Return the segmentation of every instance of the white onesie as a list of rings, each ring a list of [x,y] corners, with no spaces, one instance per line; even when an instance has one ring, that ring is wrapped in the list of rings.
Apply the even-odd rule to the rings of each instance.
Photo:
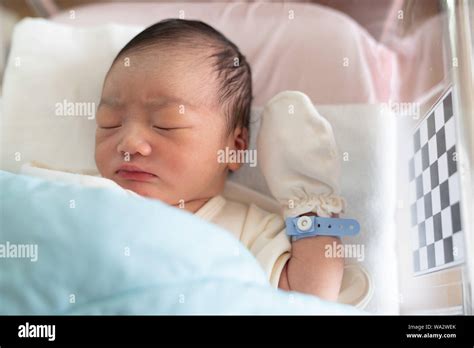
[[[268,280],[277,289],[282,270],[290,257],[291,244],[285,232],[285,225],[281,216],[267,212],[254,204],[249,205],[224,198],[221,194],[211,199],[195,213],[195,215],[215,224],[232,233],[257,259],[267,275]]]

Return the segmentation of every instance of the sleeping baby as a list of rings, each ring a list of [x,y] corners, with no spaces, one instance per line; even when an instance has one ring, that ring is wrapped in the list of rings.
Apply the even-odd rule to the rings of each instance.
[[[222,161],[218,155],[222,151],[243,151],[248,148],[250,111],[252,99],[252,83],[250,66],[236,45],[210,26],[199,21],[171,19],[160,22],[144,30],[135,37],[119,52],[106,76],[96,118],[97,122],[95,158],[100,174],[123,188],[186,210],[229,231],[247,247],[260,263],[274,287],[312,294],[328,300],[336,300],[340,289],[345,261],[339,257],[325,257],[325,247],[339,245],[339,238],[330,236],[317,236],[291,241],[285,232],[285,217],[311,215],[334,217],[343,211],[345,201],[337,195],[337,183],[339,168],[336,146],[330,124],[317,113],[308,97],[298,92],[284,92],[273,98],[267,105],[263,113],[257,148],[259,165],[271,192],[282,206],[282,216],[270,213],[253,204],[248,205],[224,198],[222,192],[229,172],[237,171],[242,164],[238,161]]]

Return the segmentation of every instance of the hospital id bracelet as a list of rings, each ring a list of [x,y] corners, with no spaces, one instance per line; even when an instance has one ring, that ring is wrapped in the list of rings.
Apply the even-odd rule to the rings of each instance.
[[[300,216],[298,217],[290,217],[285,220],[286,224],[286,234],[294,240],[297,240],[303,238],[315,236],[333,236],[337,237],[348,236],[354,236],[360,232],[360,224],[354,219],[332,218],[313,216]]]

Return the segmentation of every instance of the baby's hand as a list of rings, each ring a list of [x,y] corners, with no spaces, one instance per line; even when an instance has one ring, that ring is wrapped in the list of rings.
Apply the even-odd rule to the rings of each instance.
[[[280,202],[285,217],[296,216],[312,211],[322,217],[326,217],[343,212],[345,201],[339,194],[340,158],[331,126],[327,120],[319,114],[309,98],[304,93],[293,91],[287,91],[278,94],[268,102],[264,109],[257,144],[261,171],[272,194]]]
[[[338,237],[324,236],[316,236],[296,240],[292,244],[292,255],[283,270],[280,277],[279,288],[286,290],[297,291],[314,295],[319,297],[325,300],[336,301],[340,290],[342,280],[344,265],[344,259],[333,257],[337,253],[328,253],[327,248],[336,248],[341,242]],[[300,215],[311,216],[318,215],[312,212]],[[337,213],[331,217],[340,217]],[[325,256],[330,254],[330,257]]]

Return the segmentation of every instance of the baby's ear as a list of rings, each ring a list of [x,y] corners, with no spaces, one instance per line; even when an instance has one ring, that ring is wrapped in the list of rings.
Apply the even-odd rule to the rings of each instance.
[[[245,127],[236,127],[233,132],[234,146],[236,150],[244,150],[248,149],[249,137],[249,133],[247,128]]]
[[[229,142],[229,148],[234,151],[244,150],[248,150],[249,137],[249,133],[247,127],[236,127],[230,137]],[[228,164],[228,169],[231,171],[235,171],[239,169],[242,165],[242,163],[238,162],[233,162]]]

